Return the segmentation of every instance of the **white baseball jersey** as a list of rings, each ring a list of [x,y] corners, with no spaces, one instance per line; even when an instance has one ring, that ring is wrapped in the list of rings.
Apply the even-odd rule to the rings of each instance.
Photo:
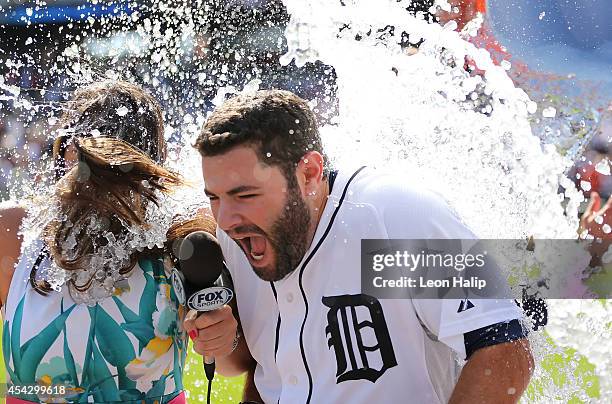
[[[257,277],[239,246],[220,229],[217,233],[235,287],[238,309],[246,342],[257,364],[255,383],[265,403],[430,403],[447,403],[459,373],[456,357],[465,358],[464,332],[520,317],[520,311],[512,300],[472,300],[473,307],[457,313],[460,300],[376,299],[361,293],[361,239],[396,239],[475,238],[437,194],[412,187],[402,179],[365,169],[339,172],[319,223],[312,244],[297,268],[285,278],[276,282],[266,282]]]

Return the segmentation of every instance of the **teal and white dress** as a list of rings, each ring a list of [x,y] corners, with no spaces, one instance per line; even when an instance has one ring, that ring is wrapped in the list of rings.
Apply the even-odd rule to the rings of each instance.
[[[59,402],[100,403],[153,403],[184,402],[182,372],[184,367],[188,340],[182,326],[184,307],[179,305],[162,259],[149,258],[140,260],[115,294],[100,301],[93,306],[75,303],[65,284],[60,292],[53,291],[47,296],[42,296],[33,289],[29,282],[30,272],[42,249],[42,243],[38,241],[31,246],[24,248],[13,276],[6,304],[3,308],[3,330],[2,345],[8,383],[16,385],[70,385],[69,394],[57,398]],[[34,395],[20,394],[13,398],[34,402],[46,402],[50,399]],[[49,264],[50,258],[43,258],[39,271]]]

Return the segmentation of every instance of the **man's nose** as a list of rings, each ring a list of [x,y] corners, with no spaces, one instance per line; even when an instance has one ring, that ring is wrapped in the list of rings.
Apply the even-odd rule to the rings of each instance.
[[[237,209],[229,202],[220,202],[218,207],[217,212],[216,218],[217,224],[222,230],[227,231],[231,230],[240,224],[242,219]]]

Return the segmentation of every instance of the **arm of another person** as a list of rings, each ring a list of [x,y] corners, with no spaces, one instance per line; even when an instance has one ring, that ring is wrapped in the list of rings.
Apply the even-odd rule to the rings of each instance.
[[[527,339],[523,338],[518,340],[481,348],[474,352],[462,370],[448,404],[505,403],[517,403],[530,381],[534,364]]]
[[[23,219],[26,213],[23,208],[16,206],[0,206],[0,295],[1,305],[5,305],[7,298],[9,289],[13,275],[15,266],[19,258],[21,247],[22,238],[18,233]]]

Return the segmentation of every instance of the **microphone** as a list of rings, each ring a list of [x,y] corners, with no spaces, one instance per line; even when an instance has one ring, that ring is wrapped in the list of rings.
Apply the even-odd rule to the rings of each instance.
[[[173,271],[172,281],[175,292],[181,304],[185,305],[189,308],[199,312],[211,311],[219,308],[228,303],[233,297],[234,293],[230,288],[223,286],[222,273],[224,264],[221,248],[216,238],[207,232],[201,231],[191,232],[181,243],[178,254],[180,271]],[[207,379],[211,381],[214,377],[215,367],[214,357],[204,356],[204,368]]]

